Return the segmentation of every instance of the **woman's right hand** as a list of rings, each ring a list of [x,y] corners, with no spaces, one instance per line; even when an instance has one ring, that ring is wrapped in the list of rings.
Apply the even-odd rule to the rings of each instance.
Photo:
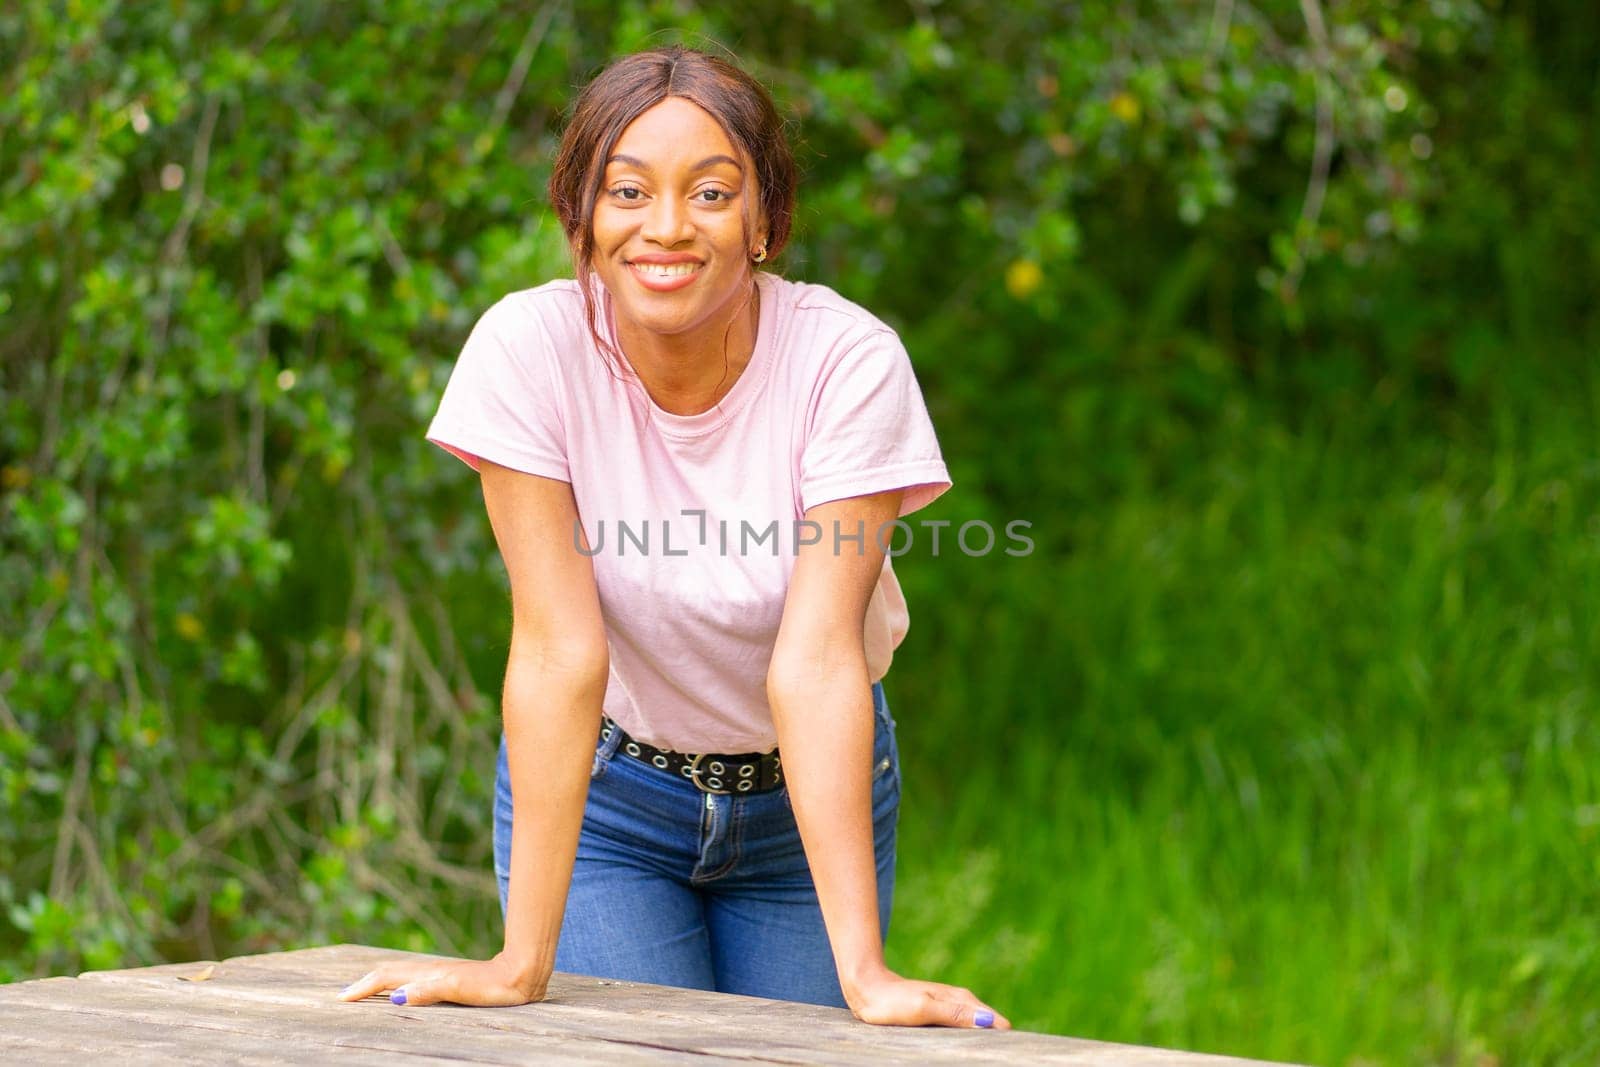
[[[968,989],[935,982],[907,979],[884,968],[879,974],[856,985],[847,992],[847,1001],[853,1014],[863,1022],[884,1025],[918,1026],[935,1025],[949,1027],[1011,1029],[1009,1020],[985,1004]]]
[[[347,1001],[360,1000],[386,989],[395,990],[389,999],[397,1005],[421,1006],[444,1002],[473,1006],[514,1006],[544,999],[550,974],[548,968],[541,974],[530,974],[501,954],[487,961],[445,958],[427,959],[399,959],[380,965],[340,992],[339,999]]]

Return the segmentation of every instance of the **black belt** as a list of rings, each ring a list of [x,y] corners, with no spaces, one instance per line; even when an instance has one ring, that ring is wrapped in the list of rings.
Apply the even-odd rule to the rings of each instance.
[[[784,782],[780,758],[777,749],[767,753],[723,754],[688,754],[662,749],[632,738],[607,716],[602,716],[601,738],[609,741],[614,731],[621,734],[619,750],[659,770],[688,779],[703,792],[720,795],[763,793],[781,788]]]

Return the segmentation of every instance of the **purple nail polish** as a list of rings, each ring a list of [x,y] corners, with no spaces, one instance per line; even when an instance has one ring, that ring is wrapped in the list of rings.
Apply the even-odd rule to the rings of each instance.
[[[392,1003],[398,1005],[405,1005],[407,1002],[407,996],[404,989],[398,989],[392,993],[390,998]]]
[[[975,1013],[974,1022],[977,1027],[984,1028],[989,1028],[993,1026],[994,1022],[994,1014],[991,1010],[985,1009],[980,1009]]]

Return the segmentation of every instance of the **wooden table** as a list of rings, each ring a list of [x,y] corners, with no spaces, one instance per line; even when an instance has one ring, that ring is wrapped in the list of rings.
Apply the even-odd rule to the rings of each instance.
[[[847,1010],[561,974],[553,975],[546,1001],[512,1008],[398,1007],[379,997],[349,1004],[335,999],[338,990],[381,962],[406,953],[357,945],[337,945],[305,950],[51,978],[0,986],[0,1062],[85,1065],[89,1056],[113,1054],[116,1064],[183,1061],[198,1064],[405,1063],[756,1064],[1006,1063],[1186,1067],[1260,1062],[1020,1032],[871,1026],[856,1021]]]

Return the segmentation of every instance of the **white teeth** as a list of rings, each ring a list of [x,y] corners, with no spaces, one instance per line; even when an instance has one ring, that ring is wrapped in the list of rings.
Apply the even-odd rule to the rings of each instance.
[[[701,265],[695,263],[663,264],[650,264],[632,263],[632,268],[637,272],[659,278],[667,278],[683,276],[697,271]]]

